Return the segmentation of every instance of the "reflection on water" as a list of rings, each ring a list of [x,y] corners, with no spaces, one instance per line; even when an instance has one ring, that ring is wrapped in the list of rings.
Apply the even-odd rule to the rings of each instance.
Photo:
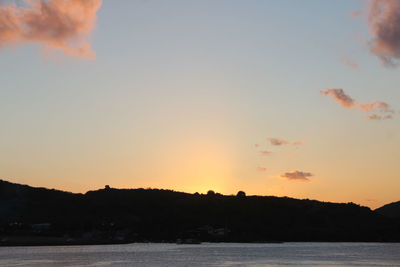
[[[188,266],[192,267],[198,266],[313,266],[400,266],[400,243],[385,244],[379,243],[294,243],[272,244],[230,244],[224,243],[212,244],[207,243],[199,245],[152,244],[108,245],[90,246],[31,247],[0,247],[0,266]]]

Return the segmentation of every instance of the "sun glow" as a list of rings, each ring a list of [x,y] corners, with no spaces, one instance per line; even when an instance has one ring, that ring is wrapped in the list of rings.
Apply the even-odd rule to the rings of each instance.
[[[231,163],[227,151],[221,147],[202,144],[200,143],[194,146],[186,147],[184,153],[186,156],[177,155],[172,161],[168,173],[166,180],[171,187],[171,185],[175,189],[187,192],[193,192],[205,193],[209,190],[213,190],[217,192],[224,192],[231,174]]]

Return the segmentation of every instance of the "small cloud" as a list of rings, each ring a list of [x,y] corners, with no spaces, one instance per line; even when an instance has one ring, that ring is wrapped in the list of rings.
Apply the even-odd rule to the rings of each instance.
[[[297,146],[305,145],[306,143],[305,141],[301,141],[289,142],[289,141],[277,138],[267,138],[271,145],[276,146],[280,146],[291,145],[299,147]]]
[[[288,141],[276,138],[270,138],[266,139],[272,144],[270,145],[278,146],[291,144]]]
[[[258,144],[254,144],[254,145],[257,149],[260,145]]]
[[[374,114],[370,114],[372,115],[368,115],[365,117],[369,120],[382,120],[391,119],[393,118],[392,115],[388,114],[390,115],[379,116],[381,115]]]
[[[267,168],[263,167],[258,167],[257,170],[259,172],[266,172],[267,170]]]
[[[309,178],[310,177],[314,176],[313,174],[309,172],[305,172],[296,170],[293,171],[287,172],[279,176],[282,178],[285,178],[289,180],[310,181]]]
[[[273,152],[270,151],[264,150],[259,152],[261,153],[259,154],[263,154],[261,155],[265,156],[269,155]]]
[[[390,115],[387,115],[383,116],[383,119],[393,119],[393,116],[389,114]]]
[[[394,113],[394,111],[389,104],[381,101],[374,101],[370,103],[361,103],[356,101],[344,92],[344,90],[340,88],[336,89],[328,89],[321,91],[321,95],[329,95],[344,108],[352,109],[354,108],[359,110],[363,112],[371,112],[390,113]],[[383,115],[371,114],[366,116],[369,120],[391,119],[393,115]]]
[[[355,101],[349,96],[345,93],[343,89],[339,88],[334,88],[330,89],[326,89],[319,92],[323,95],[328,95],[330,96],[343,107],[346,108],[353,108],[355,105]]]
[[[304,141],[296,141],[291,144],[295,146],[305,145],[307,143]]]
[[[368,115],[365,117],[369,120],[381,120],[382,118],[383,117],[375,114],[370,114],[372,115]]]

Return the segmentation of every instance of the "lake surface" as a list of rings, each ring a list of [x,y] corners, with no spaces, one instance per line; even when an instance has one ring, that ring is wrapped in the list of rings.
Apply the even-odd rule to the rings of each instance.
[[[204,243],[200,245],[150,244],[138,244],[115,245],[73,246],[43,247],[0,247],[0,266],[147,266],[244,266],[319,266],[323,267],[332,266],[378,266],[382,267],[391,266],[400,266],[400,243],[385,244],[381,243],[296,243],[268,244]]]

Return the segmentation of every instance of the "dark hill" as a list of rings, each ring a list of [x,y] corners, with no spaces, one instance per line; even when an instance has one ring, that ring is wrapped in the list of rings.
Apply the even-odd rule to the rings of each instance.
[[[394,202],[383,206],[375,210],[378,213],[383,215],[387,217],[394,218],[400,218],[400,201],[396,202]]]
[[[284,197],[258,196],[245,196],[243,192],[237,196],[227,196],[211,192],[207,195],[176,192],[169,190],[147,189],[116,189],[108,188],[79,194],[15,184],[0,180],[0,240],[5,244],[31,244],[33,239],[42,244],[87,243],[107,243],[153,241],[175,242],[179,238],[193,238],[206,241],[244,242],[296,241],[400,241],[400,227],[399,220],[384,216],[367,208],[351,203],[344,204],[323,202],[311,200],[301,200]]]

